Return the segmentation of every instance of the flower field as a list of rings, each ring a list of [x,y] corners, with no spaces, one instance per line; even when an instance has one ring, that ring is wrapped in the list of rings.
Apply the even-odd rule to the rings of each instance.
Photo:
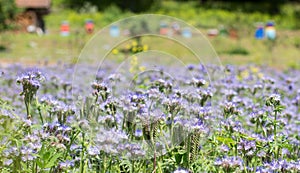
[[[0,68],[0,168],[1,172],[84,172],[119,173],[152,172],[163,173],[174,172],[178,173],[187,172],[257,172],[262,173],[285,172],[300,173],[300,71],[290,70],[285,72],[251,66],[230,66],[220,67],[212,65],[191,64],[184,68],[162,67],[158,70],[146,71],[131,68],[129,73],[114,72],[116,65],[112,63],[99,69],[83,65],[63,65],[47,66],[31,69],[18,65],[12,65]],[[91,71],[95,72],[94,79],[90,81],[85,78]]]

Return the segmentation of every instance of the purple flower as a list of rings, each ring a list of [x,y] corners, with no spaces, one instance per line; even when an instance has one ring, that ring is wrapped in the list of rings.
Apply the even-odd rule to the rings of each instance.
[[[141,129],[137,129],[135,132],[135,136],[137,137],[141,137],[143,134]]]
[[[87,151],[89,155],[94,156],[99,155],[100,154],[100,150],[96,147],[91,146],[91,147],[88,148]]]
[[[232,168],[241,168],[243,164],[243,160],[239,157],[235,157],[233,156],[231,157],[227,156],[223,158],[218,158],[215,162],[214,164],[217,166],[219,166],[225,169]]]
[[[226,145],[224,144],[220,146],[220,151],[223,152],[227,152],[231,149]]]
[[[67,169],[73,167],[75,165],[73,160],[67,160],[63,162],[60,162],[59,164],[59,168],[62,169]]]
[[[266,156],[266,152],[262,150],[258,152],[257,155],[257,156],[261,158]]]
[[[189,171],[184,169],[178,169],[173,172],[174,173],[189,173]]]
[[[13,160],[11,159],[4,159],[6,160],[2,163],[6,166],[8,166],[12,164]]]
[[[34,152],[31,148],[27,147],[22,147],[24,148],[21,148],[22,159],[24,162],[29,161],[31,161],[35,159],[37,157],[33,155],[35,154]]]

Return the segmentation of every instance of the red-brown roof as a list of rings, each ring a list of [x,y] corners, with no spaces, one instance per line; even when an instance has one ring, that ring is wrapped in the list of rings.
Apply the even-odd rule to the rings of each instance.
[[[46,8],[50,7],[51,1],[52,0],[16,0],[16,3],[17,7],[26,8]]]

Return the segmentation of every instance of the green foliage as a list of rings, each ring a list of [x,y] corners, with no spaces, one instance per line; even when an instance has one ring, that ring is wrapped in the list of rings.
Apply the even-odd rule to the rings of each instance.
[[[231,49],[226,52],[227,53],[231,55],[248,55],[249,54],[248,50],[244,48],[239,46],[240,47],[235,47]]]
[[[298,29],[300,28],[300,24],[299,20],[300,16],[300,4],[287,4],[283,6],[282,5],[281,12],[282,16],[284,17],[283,20],[280,20],[281,25],[289,26],[291,30],[292,29]]]
[[[240,9],[240,10],[226,8],[217,5],[211,7],[207,5],[199,5],[195,2],[185,2],[163,1],[162,4],[158,10],[153,10],[154,13],[157,13],[177,17],[197,26],[206,28],[217,27],[220,25],[226,25],[226,26],[238,28],[242,30],[247,29],[254,26],[255,22],[266,22],[270,20],[275,21],[277,28],[291,29],[295,29],[300,28],[298,20],[300,15],[300,5],[296,3],[294,4],[285,4],[280,7],[280,12],[273,14],[266,12],[268,11],[259,10],[253,11]],[[258,3],[257,6],[261,6]]]
[[[282,5],[288,2],[287,0],[272,0],[254,1],[250,1],[230,0],[217,0],[219,1],[211,0],[207,0],[207,2],[205,3],[200,4],[203,5],[207,8],[214,9],[221,9],[229,11],[233,11],[235,12],[242,11],[248,13],[259,12],[264,13],[275,14],[279,12],[280,10],[281,5]]]
[[[5,51],[7,49],[4,45],[0,45],[0,52],[3,51]]]
[[[157,0],[141,0],[137,1],[127,0],[104,0],[100,1],[96,0],[65,0],[65,3],[68,7],[73,8],[80,11],[80,10],[88,4],[91,6],[95,6],[96,7],[100,10],[106,10],[106,8],[112,5],[116,5],[117,6],[123,10],[128,10],[134,12],[142,12],[150,9],[154,4],[159,3],[159,1]]]
[[[300,38],[296,38],[294,41],[294,45],[296,48],[300,48]]]
[[[41,169],[50,168],[56,165],[59,158],[62,157],[63,153],[61,151],[60,153],[56,152],[54,148],[49,148],[51,147],[45,148],[47,147],[42,147],[42,148],[39,153],[39,154],[41,158],[38,161],[37,159],[37,164]]]
[[[289,68],[294,69],[295,69],[299,70],[300,68],[300,61],[296,62],[298,61],[294,62],[291,62],[288,64]]]
[[[300,5],[296,3],[283,3],[278,7],[279,11],[275,14],[269,13],[267,5],[247,2],[248,3],[241,3],[233,5],[229,2],[222,2],[199,4],[198,1],[179,2],[173,1],[159,1],[155,0],[131,1],[130,2],[126,1],[115,0],[111,1],[107,0],[98,2],[91,0],[87,1],[79,0],[55,0],[53,3],[53,8],[64,7],[70,7],[70,9],[61,11],[64,15],[58,15],[53,13],[48,18],[53,18],[56,23],[57,21],[55,17],[63,16],[64,18],[58,21],[69,20],[69,22],[73,23],[79,22],[81,26],[85,19],[89,18],[95,21],[101,21],[101,26],[104,26],[122,18],[132,15],[136,12],[147,12],[172,16],[179,18],[195,26],[206,28],[217,27],[220,25],[224,25],[227,27],[239,28],[241,30],[247,30],[254,27],[255,23],[260,22],[265,22],[272,20],[276,23],[276,28],[283,29],[295,29],[300,28],[300,22],[298,22],[300,15]],[[146,8],[142,7],[144,4],[148,4]],[[261,10],[257,10],[258,7]]]
[[[4,29],[7,29],[9,26],[9,20],[13,19],[13,18],[17,11],[17,9],[14,3],[14,1],[0,0],[0,31]]]
[[[107,24],[112,23],[110,22],[115,22],[115,21],[120,19],[121,16],[123,16],[123,14],[121,10],[117,6],[113,5],[112,5],[108,7],[104,10],[103,19],[104,20],[108,22]]]
[[[161,1],[157,0],[141,0],[137,1],[127,0],[116,0],[116,4],[122,9],[127,10],[134,12],[141,12],[149,10],[152,6],[159,3]]]

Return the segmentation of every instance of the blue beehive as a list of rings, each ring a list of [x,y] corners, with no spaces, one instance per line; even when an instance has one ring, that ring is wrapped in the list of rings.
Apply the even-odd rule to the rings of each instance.
[[[110,28],[110,35],[113,37],[119,37],[120,33],[120,30],[118,26],[116,25],[112,25]]]
[[[274,26],[274,22],[268,22],[266,25],[266,30],[265,31],[266,37],[270,40],[275,40],[276,36],[276,31]]]

